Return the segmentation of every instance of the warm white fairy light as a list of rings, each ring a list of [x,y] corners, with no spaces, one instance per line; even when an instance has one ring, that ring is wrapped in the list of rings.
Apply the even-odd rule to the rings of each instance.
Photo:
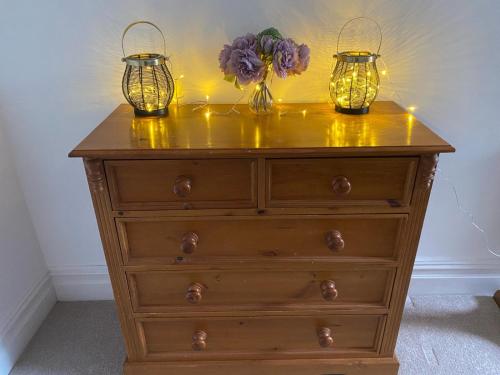
[[[213,110],[207,109],[207,110],[204,114],[207,120],[213,115],[223,116],[233,114],[231,113],[240,114],[240,113],[236,108],[237,106],[241,101],[245,95],[244,91],[239,99],[235,102],[229,110],[225,112],[211,111]],[[210,97],[207,93],[207,95],[205,95],[205,100],[202,100],[191,103],[191,104],[196,105],[192,110],[194,112],[207,107],[209,106]],[[242,87],[242,91],[244,90]]]
[[[480,233],[485,247],[488,252],[497,257],[500,257],[500,250],[493,249],[490,245],[489,237],[486,231],[477,223],[476,219],[469,209],[465,208],[462,204],[456,187],[449,177],[445,176],[441,169],[438,167],[438,177],[442,177],[451,187],[456,202],[457,208],[462,214],[468,218],[472,227]],[[203,114],[207,121],[208,121],[212,115],[228,115],[233,113],[240,114],[236,109],[237,104],[241,101],[244,96],[244,93],[231,108],[229,111],[223,113],[212,111],[209,109]],[[209,104],[210,95],[205,96],[205,101],[193,103],[194,104],[201,104],[192,109],[195,111],[207,107]],[[307,114],[307,109],[303,109],[299,111],[290,112],[288,111],[278,112],[279,117],[292,114],[302,114],[305,118]],[[415,105],[411,105],[406,108],[412,117],[418,107]],[[383,69],[380,73],[389,79],[388,73],[388,69]],[[282,103],[283,99],[279,97],[278,102]],[[184,78],[183,74],[179,78],[180,79]],[[398,93],[394,91],[395,94],[399,97]],[[413,118],[411,118],[410,123],[412,123]]]
[[[206,107],[209,105],[209,95],[206,95],[205,98],[205,100],[198,101],[191,104],[197,104],[197,106],[192,109],[193,112],[197,111]]]
[[[279,111],[278,114],[279,117],[287,115],[299,114],[303,116],[304,117],[306,117],[307,113],[307,109],[301,109],[303,110],[291,111]]]
[[[335,68],[330,77],[330,99],[334,102],[336,110],[345,111],[354,110],[354,111],[367,109],[377,96],[378,88],[379,76],[374,62],[364,64],[355,62],[339,63],[338,60]]]
[[[174,90],[174,96],[173,100],[176,104],[178,108],[180,104],[180,99],[184,98],[183,97],[183,95],[179,95],[179,81],[182,79],[184,79],[184,75],[182,73],[180,76],[174,79],[175,83]]]

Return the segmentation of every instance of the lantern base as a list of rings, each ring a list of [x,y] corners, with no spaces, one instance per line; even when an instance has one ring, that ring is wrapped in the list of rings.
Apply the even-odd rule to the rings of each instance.
[[[344,108],[336,105],[335,108],[336,111],[340,113],[347,114],[353,114],[357,115],[362,114],[367,114],[369,111],[369,107],[357,108]]]
[[[134,108],[134,112],[135,116],[142,117],[163,117],[168,115],[168,107],[164,108],[162,108],[157,110],[151,111],[139,110],[141,109]]]

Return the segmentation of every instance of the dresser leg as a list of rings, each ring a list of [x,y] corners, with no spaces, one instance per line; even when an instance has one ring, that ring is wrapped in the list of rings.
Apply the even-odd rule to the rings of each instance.
[[[230,361],[212,361],[208,362],[198,361],[160,362],[124,362],[124,375],[219,375],[223,374],[240,375],[363,375],[398,375],[399,364],[396,358],[357,358],[355,359],[337,359],[325,360],[321,359],[285,360],[252,360]]]

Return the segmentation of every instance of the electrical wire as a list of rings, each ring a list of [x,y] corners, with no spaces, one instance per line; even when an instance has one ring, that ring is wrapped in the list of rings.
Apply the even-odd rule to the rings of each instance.
[[[439,178],[439,174],[444,181],[448,183],[454,195],[455,200],[457,208],[463,215],[469,219],[470,223],[481,235],[482,240],[487,251],[496,257],[500,257],[500,251],[494,249],[490,246],[490,242],[488,234],[477,222],[477,221],[471,210],[467,208],[462,205],[461,200],[459,194],[455,185],[449,177],[438,167],[437,170]]]

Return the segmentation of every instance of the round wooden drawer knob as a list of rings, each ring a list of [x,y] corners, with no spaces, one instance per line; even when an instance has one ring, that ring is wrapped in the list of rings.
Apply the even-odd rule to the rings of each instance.
[[[189,232],[185,234],[184,233],[181,243],[180,247],[182,251],[186,254],[192,254],[195,250],[197,247],[199,239],[198,235],[194,232]]]
[[[198,330],[193,334],[192,339],[192,347],[194,351],[202,351],[206,349],[207,345],[206,341],[208,336],[207,333],[201,330]]]
[[[192,186],[192,181],[189,177],[183,176],[178,176],[175,181],[174,185],[173,186],[173,191],[175,195],[182,198],[186,197],[191,192]]]
[[[332,183],[332,187],[335,194],[340,195],[346,195],[350,193],[351,191],[351,184],[347,177],[343,176],[337,176],[333,178]]]
[[[336,285],[334,281],[330,280],[324,280],[320,285],[321,293],[324,299],[328,301],[332,301],[336,299],[338,296],[338,290],[336,289]]]
[[[331,330],[329,328],[323,327],[318,330],[318,341],[320,346],[324,348],[328,348],[333,346],[334,341],[333,339]]]
[[[328,248],[333,251],[339,251],[343,249],[345,245],[341,232],[337,230],[332,230],[328,232],[327,233],[325,237],[326,243]]]
[[[196,304],[200,302],[202,299],[202,293],[205,288],[204,287],[204,286],[198,283],[192,283],[188,288],[187,292],[185,297],[188,302],[192,304]]]

